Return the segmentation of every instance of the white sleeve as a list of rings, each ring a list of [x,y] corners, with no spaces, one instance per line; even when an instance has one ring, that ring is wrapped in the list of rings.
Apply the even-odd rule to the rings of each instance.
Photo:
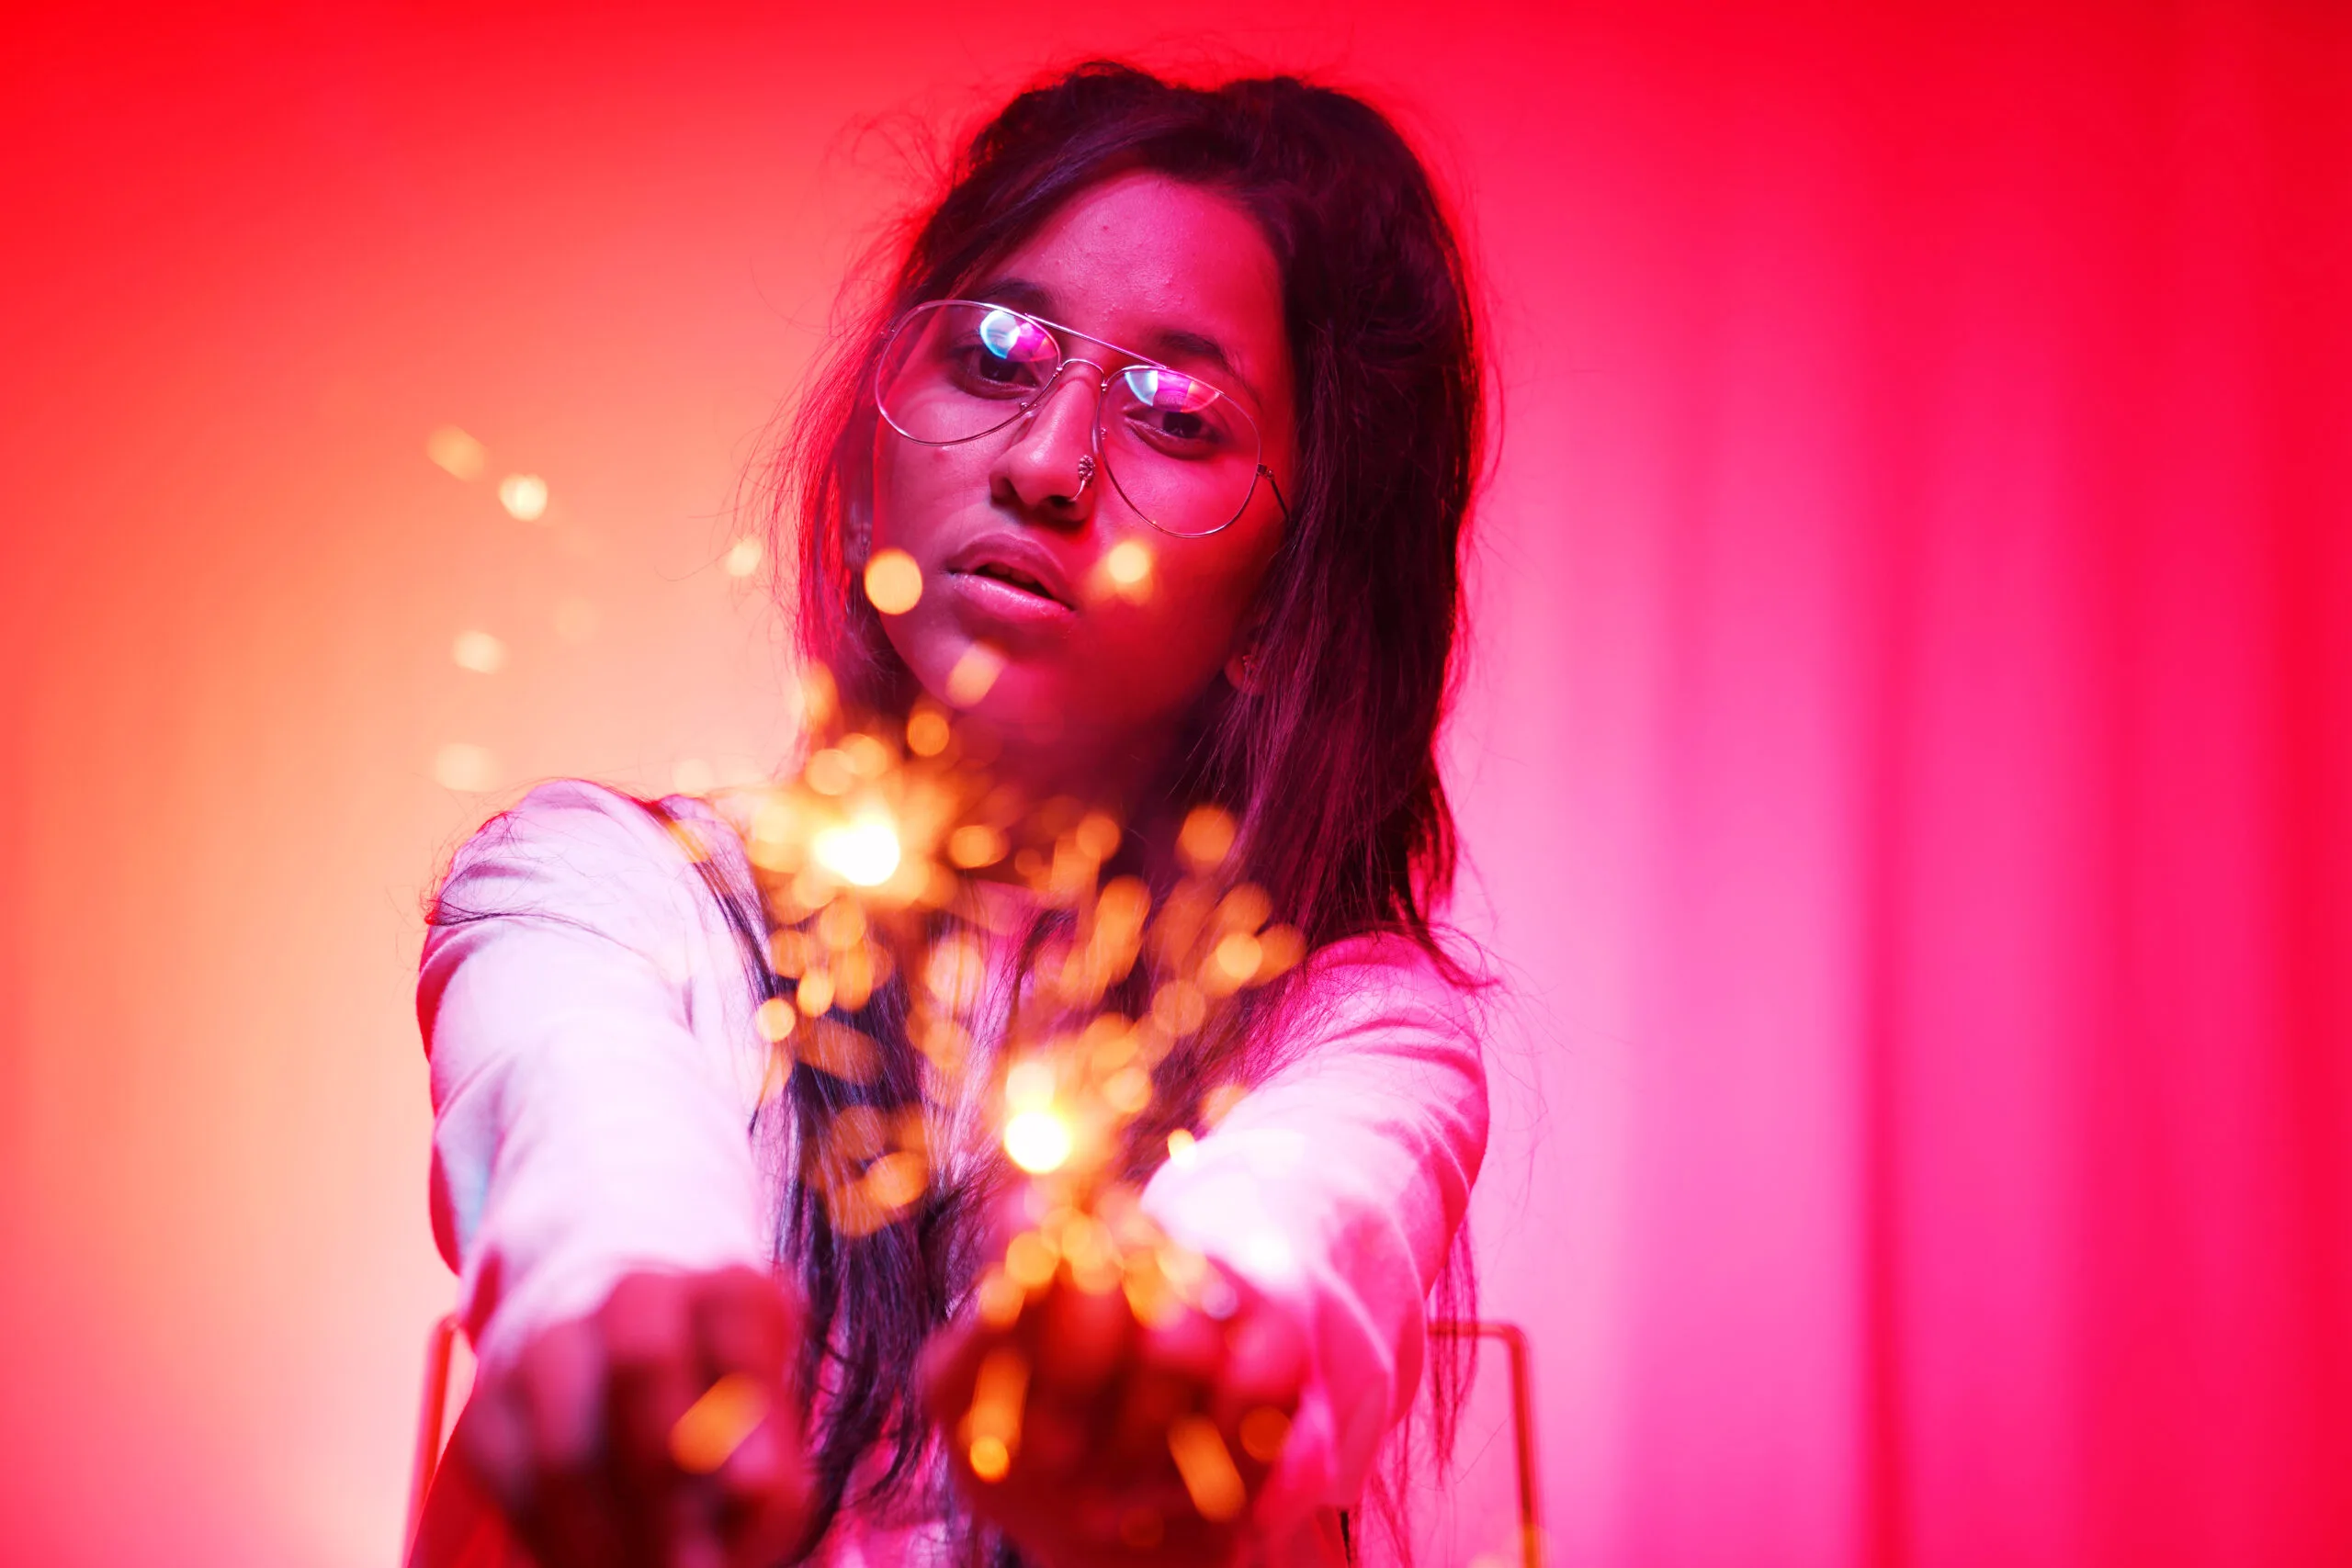
[[[751,1020],[754,998],[745,959],[700,873],[665,827],[633,800],[591,784],[565,781],[538,787],[461,849],[441,889],[423,953],[418,998],[435,1108],[431,1201],[436,1241],[460,1279],[460,1316],[481,1357],[492,1363],[511,1356],[537,1328],[594,1310],[622,1273],[643,1268],[772,1267],[772,1233],[748,1134],[766,1061]]]
[[[1288,1443],[1258,1507],[1261,1527],[1282,1527],[1317,1506],[1350,1506],[1359,1499],[1382,1438],[1408,1412],[1424,1361],[1426,1301],[1443,1267],[1484,1155],[1487,1131],[1487,1092],[1477,1035],[1464,998],[1418,948],[1397,937],[1342,942],[1316,955],[1303,985],[1304,1047],[1198,1142],[1185,1164],[1164,1165],[1146,1188],[1144,1209],[1175,1238],[1216,1259],[1292,1311],[1306,1335],[1312,1364]]]

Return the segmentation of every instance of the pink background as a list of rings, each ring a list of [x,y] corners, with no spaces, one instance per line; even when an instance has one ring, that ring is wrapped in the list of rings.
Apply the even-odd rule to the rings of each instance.
[[[1482,263],[1509,429],[1481,517],[1476,653],[1453,754],[1476,871],[1464,895],[1519,987],[1495,1056],[1502,1120],[1478,1214],[1489,1309],[1533,1335],[1553,1561],[1577,1568],[2352,1562],[2352,15],[2336,3],[1382,6],[1208,1],[1180,10],[1012,2],[790,7],[337,6],[12,14],[0,85],[0,1552],[9,1563],[376,1564],[396,1551],[423,1331],[450,1296],[424,1220],[425,1089],[408,1001],[421,899],[438,855],[519,784],[559,773],[662,787],[686,758],[724,775],[781,741],[775,624],[723,567],[733,488],[816,339],[844,263],[914,190],[901,158],[914,127],[959,124],[1043,65],[1094,51],[1311,67],[1399,111],[1461,197]],[[553,491],[533,525],[424,460],[426,433],[452,423]],[[434,782],[450,741],[492,753],[487,795]],[[451,661],[464,629],[504,639],[498,674]]]

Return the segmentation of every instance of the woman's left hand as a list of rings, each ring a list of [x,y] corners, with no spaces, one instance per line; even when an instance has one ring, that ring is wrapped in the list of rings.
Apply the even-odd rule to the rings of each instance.
[[[1234,1309],[1220,1320],[1192,1305],[1175,1305],[1149,1328],[1139,1323],[1122,1290],[1083,1291],[1064,1272],[1000,1328],[970,1314],[935,1336],[924,1357],[921,1384],[959,1483],[974,1510],[1047,1568],[1113,1562],[1142,1568],[1210,1568],[1232,1561],[1248,1536],[1251,1508],[1278,1455],[1307,1369],[1305,1337],[1291,1316],[1237,1278],[1223,1277]],[[969,1416],[976,1401],[1004,1403],[1009,1393],[1018,1411],[1015,1440],[980,1457],[994,1477],[976,1473]]]

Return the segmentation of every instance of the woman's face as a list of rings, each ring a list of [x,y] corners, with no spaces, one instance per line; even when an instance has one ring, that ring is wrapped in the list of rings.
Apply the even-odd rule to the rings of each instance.
[[[921,598],[909,612],[883,617],[891,643],[927,690],[989,720],[1014,742],[1046,747],[1073,768],[1122,769],[1156,763],[1183,711],[1247,645],[1247,614],[1284,526],[1272,488],[1261,480],[1233,525],[1205,537],[1172,537],[1145,521],[1102,469],[1095,431],[1098,388],[1129,361],[1097,344],[1065,338],[1062,352],[1102,362],[1101,373],[1073,365],[1028,413],[993,433],[952,446],[923,446],[877,421],[873,547],[906,551],[921,570]],[[1258,429],[1264,463],[1294,494],[1295,400],[1277,264],[1255,220],[1229,197],[1155,174],[1118,176],[1073,198],[1023,245],[961,293],[1040,316],[1200,378],[1243,405]]]

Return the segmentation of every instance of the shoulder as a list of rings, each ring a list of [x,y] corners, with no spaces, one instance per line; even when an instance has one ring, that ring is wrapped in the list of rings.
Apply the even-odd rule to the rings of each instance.
[[[1441,959],[1408,934],[1384,931],[1356,936],[1328,944],[1310,954],[1276,1015],[1280,1043],[1272,1055],[1274,1078],[1302,1077],[1330,1085],[1361,1074],[1389,1089],[1409,1082],[1442,1100],[1484,1096],[1485,1071],[1479,979],[1458,963]]]
[[[1443,959],[1405,932],[1380,931],[1343,939],[1317,949],[1306,960],[1292,1005],[1310,1032],[1382,1021],[1394,1025],[1411,1025],[1473,1041],[1480,1032],[1477,1001],[1485,982],[1451,945],[1441,946]]]
[[[542,784],[480,828],[455,853],[432,903],[430,922],[437,928],[498,916],[545,916],[597,925],[617,916],[662,911],[699,916],[719,889],[748,874],[739,840],[725,820],[703,801],[684,795],[650,802],[586,780],[560,779]]]

